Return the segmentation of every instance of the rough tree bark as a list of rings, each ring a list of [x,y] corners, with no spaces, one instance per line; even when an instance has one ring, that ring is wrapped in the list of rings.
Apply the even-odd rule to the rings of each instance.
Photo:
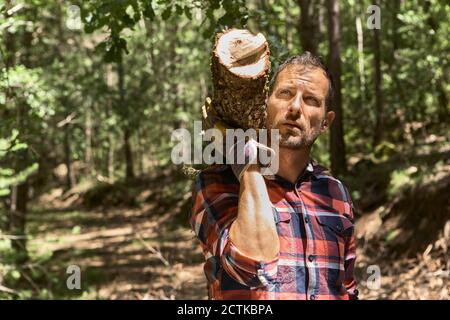
[[[342,111],[341,80],[340,78],[341,72],[340,47],[340,38],[339,3],[337,0],[327,0],[329,28],[329,61],[328,65],[334,81],[335,90],[330,109],[336,113],[335,118],[330,130],[330,145],[331,167],[332,172],[336,175],[339,175],[346,172],[346,161],[345,148]]]
[[[211,61],[211,68],[214,91],[212,101],[212,105],[221,118],[231,126],[246,129],[250,128],[257,129],[265,127],[266,112],[267,82],[270,69],[269,57],[270,53],[268,43],[262,34],[253,35],[247,30],[231,29],[217,35],[216,42]]]

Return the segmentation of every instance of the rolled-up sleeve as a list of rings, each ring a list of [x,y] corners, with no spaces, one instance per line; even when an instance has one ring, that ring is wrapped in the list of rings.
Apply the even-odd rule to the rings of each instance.
[[[256,260],[243,253],[234,245],[232,241],[229,238],[225,241],[226,243],[221,259],[222,264],[227,273],[240,283],[252,287],[266,286],[276,278],[277,270],[278,257],[270,261]]]
[[[257,260],[241,252],[233,243],[229,238],[229,231],[232,224],[237,217],[238,205],[238,190],[230,189],[225,185],[214,183],[209,184],[209,180],[201,174],[196,179],[193,190],[193,203],[191,219],[190,220],[191,226],[199,240],[206,257],[211,256],[215,256],[227,274],[236,281],[243,285],[250,287],[260,287],[265,286],[276,278],[277,268],[278,257],[270,261],[263,261]]]

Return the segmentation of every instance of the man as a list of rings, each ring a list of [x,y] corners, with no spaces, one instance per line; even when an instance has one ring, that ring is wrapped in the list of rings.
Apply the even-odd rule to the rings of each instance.
[[[354,278],[355,250],[352,202],[348,192],[341,182],[326,173],[325,169],[310,159],[311,148],[316,138],[327,130],[334,118],[334,111],[328,111],[333,89],[331,78],[320,58],[307,52],[288,60],[279,68],[272,81],[267,102],[267,128],[280,130],[278,174],[271,176],[263,176],[258,165],[246,166],[245,171],[238,172],[230,165],[215,165],[200,173],[194,185],[191,224],[201,244],[206,259],[204,270],[207,278],[210,299],[357,299],[356,283]]]

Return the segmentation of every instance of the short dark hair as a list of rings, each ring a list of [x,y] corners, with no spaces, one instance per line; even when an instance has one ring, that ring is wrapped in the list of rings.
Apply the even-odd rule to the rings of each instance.
[[[321,69],[324,71],[329,83],[329,86],[326,98],[325,104],[328,109],[331,104],[334,92],[334,85],[333,78],[329,70],[323,61],[322,57],[313,54],[308,51],[306,51],[300,55],[293,56],[284,61],[278,68],[275,73],[269,84],[269,97],[272,93],[278,77],[279,73],[285,69],[289,66],[296,65],[301,65],[307,67],[316,67]]]

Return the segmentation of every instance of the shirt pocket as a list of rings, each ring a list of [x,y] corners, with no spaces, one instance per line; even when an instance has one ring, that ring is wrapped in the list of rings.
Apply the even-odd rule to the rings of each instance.
[[[339,237],[347,237],[351,236],[353,232],[354,226],[353,222],[348,218],[344,216],[337,213],[327,213],[323,214],[317,214],[316,216],[319,224],[327,230],[333,231],[330,233]]]
[[[291,217],[291,213],[289,209],[285,208],[278,208],[274,206],[273,205],[273,209],[274,219],[276,224],[283,223],[290,223]]]
[[[327,256],[327,262],[328,260],[327,268],[329,269],[328,276],[328,281],[330,285],[340,287],[345,275],[345,254],[346,244],[348,240],[352,235],[354,230],[354,223],[348,218],[340,214],[330,212],[316,215],[317,220],[322,229],[323,245],[324,250],[323,254]]]
[[[280,241],[283,239],[287,239],[292,237],[292,232],[293,232],[291,224],[292,216],[291,211],[292,213],[293,209],[283,204],[283,205],[278,204],[272,206],[273,210],[274,220],[276,224],[278,234]],[[280,245],[281,247],[281,242]]]

